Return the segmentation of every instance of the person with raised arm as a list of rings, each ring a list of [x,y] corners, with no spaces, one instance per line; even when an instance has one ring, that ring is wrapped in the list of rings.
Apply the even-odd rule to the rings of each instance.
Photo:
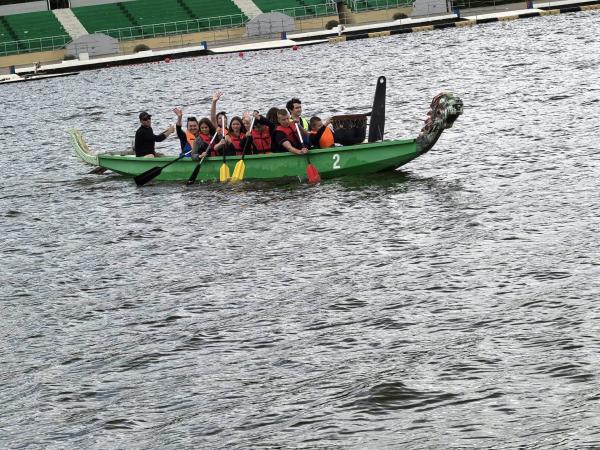
[[[184,131],[182,127],[182,122],[183,110],[177,106],[173,111],[177,117],[176,126],[176,133],[179,139],[181,148],[181,154],[184,154],[189,157],[189,154],[195,141],[199,136],[199,123],[196,117],[190,116],[187,119],[186,130]]]
[[[211,101],[211,106],[210,117],[213,125],[222,136],[225,136],[228,132],[226,128],[222,130],[221,123],[227,123],[227,116],[225,112],[226,111],[216,112],[217,103],[220,99],[222,97],[223,93],[217,90],[213,94]]]

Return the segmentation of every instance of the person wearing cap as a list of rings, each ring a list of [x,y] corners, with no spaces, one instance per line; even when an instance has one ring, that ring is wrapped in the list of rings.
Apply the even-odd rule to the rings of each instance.
[[[157,135],[155,135],[151,126],[151,116],[148,112],[144,111],[139,114],[140,126],[136,132],[134,146],[136,157],[152,157],[161,156],[155,152],[155,143],[164,141],[169,135],[173,133],[175,129],[173,125],[169,126],[165,131]]]

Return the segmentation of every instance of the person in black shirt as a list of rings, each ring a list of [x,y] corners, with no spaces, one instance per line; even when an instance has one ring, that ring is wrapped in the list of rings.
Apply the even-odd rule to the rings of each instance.
[[[289,152],[297,154],[305,154],[309,152],[303,141],[304,135],[302,141],[298,135],[298,130],[301,130],[299,134],[305,135],[306,131],[299,125],[290,119],[289,112],[285,109],[280,109],[277,114],[278,124],[274,131],[272,139],[274,152]]]
[[[140,126],[136,132],[134,146],[136,157],[154,157],[159,156],[155,150],[155,143],[164,141],[168,136],[174,132],[174,126],[172,125],[163,132],[157,135],[155,135],[151,126],[151,115],[145,111],[144,111],[139,114]]]

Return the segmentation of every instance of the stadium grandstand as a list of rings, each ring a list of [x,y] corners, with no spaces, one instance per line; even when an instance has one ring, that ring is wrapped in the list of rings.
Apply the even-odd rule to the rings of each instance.
[[[298,20],[323,16],[337,15],[337,3],[345,3],[353,11],[394,8],[411,4],[413,0],[196,0],[0,0],[0,56],[65,48],[68,43],[85,34],[102,33],[122,41],[153,38],[243,27],[252,18],[262,13],[280,12]]]

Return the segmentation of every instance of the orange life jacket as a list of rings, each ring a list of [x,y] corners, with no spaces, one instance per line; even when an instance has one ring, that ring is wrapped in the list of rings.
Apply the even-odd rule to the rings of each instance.
[[[267,153],[271,153],[271,136],[269,128],[265,126],[261,131],[256,130],[258,129],[253,129],[251,133],[254,145],[259,154]]]
[[[300,141],[295,122],[289,125],[291,126],[285,127],[278,125],[274,131],[279,131],[284,133],[287,139],[291,144],[292,146],[298,149],[302,148],[302,144]]]
[[[185,132],[187,144],[186,143],[184,147],[183,146],[182,153],[190,152],[193,147],[196,137],[190,132],[186,130]]]
[[[329,148],[334,146],[334,137],[333,133],[329,127],[325,127],[325,129],[322,134],[319,140],[318,144],[319,148]],[[318,131],[311,131],[308,133],[312,136],[316,136],[318,133]]]
[[[186,130],[185,132],[187,141],[191,149],[195,141],[196,137],[195,135],[190,132]]]

